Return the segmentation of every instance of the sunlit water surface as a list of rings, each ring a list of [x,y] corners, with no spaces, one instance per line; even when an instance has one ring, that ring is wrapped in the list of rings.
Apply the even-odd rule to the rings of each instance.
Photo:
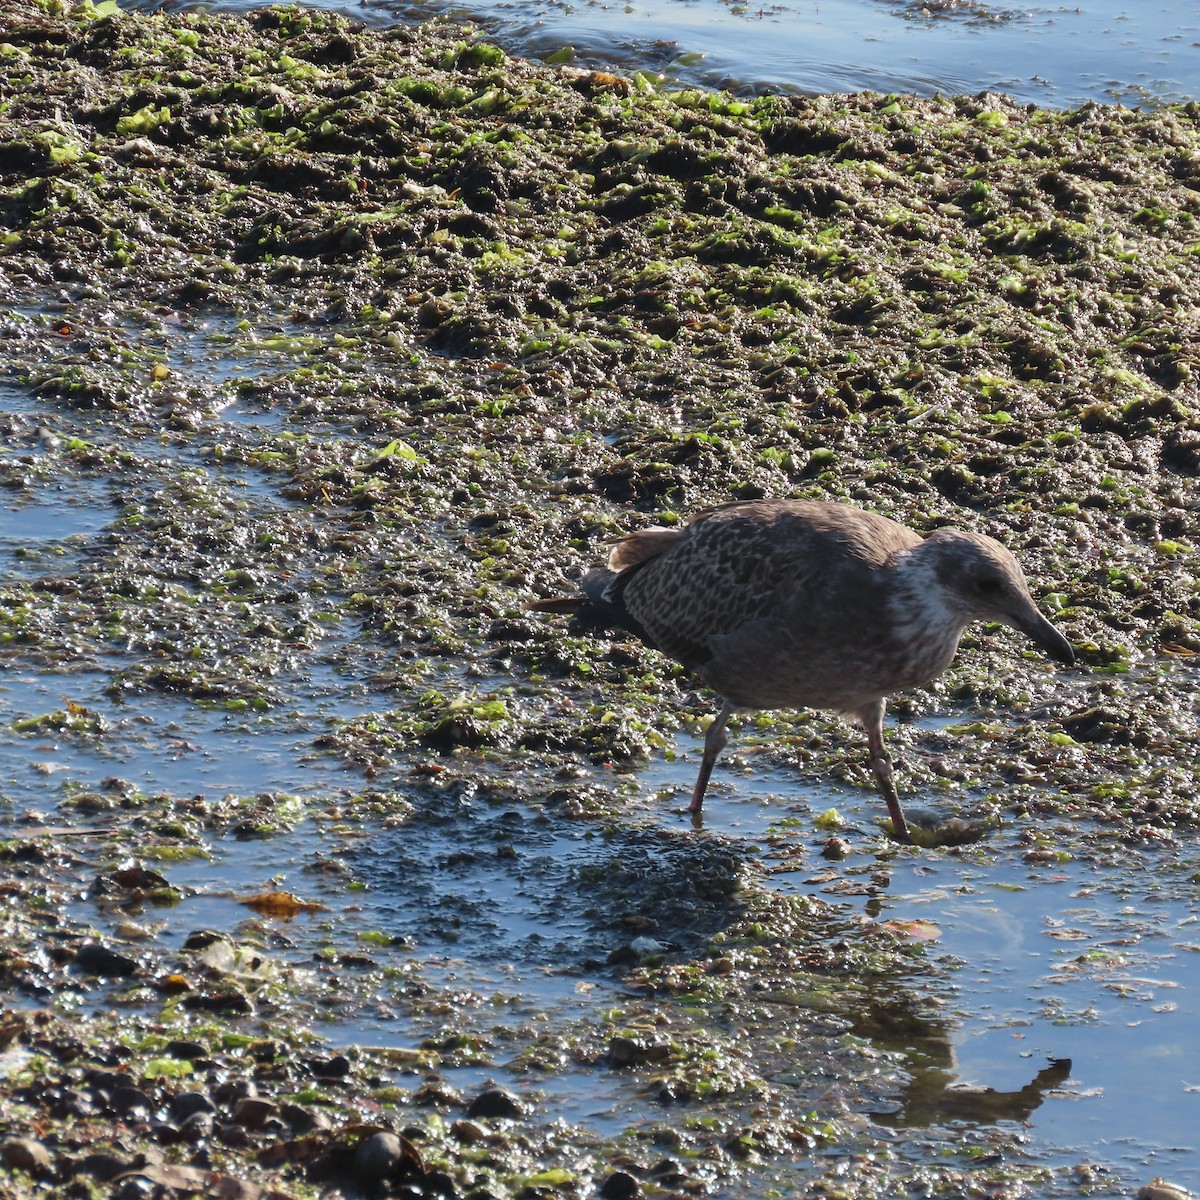
[[[482,23],[512,52],[536,58],[573,52],[578,63],[641,71],[683,83],[729,88],[748,95],[771,90],[812,94],[869,90],[927,95],[1002,91],[1022,102],[1066,108],[1090,100],[1140,105],[1192,99],[1200,95],[1200,10],[1196,6],[1124,0],[1084,0],[1072,5],[985,3],[968,0],[823,0],[819,2],[739,3],[726,0],[630,0],[626,2],[525,0],[315,0],[320,4],[377,25],[446,12]],[[223,0],[203,7],[231,10],[257,7],[255,0]],[[194,0],[169,0],[168,7],[188,7]],[[161,7],[160,0],[148,0],[134,7]]]
[[[969,1141],[982,1120],[1026,1128],[1029,1156],[1052,1165],[1096,1164],[1134,1185],[1159,1174],[1200,1189],[1200,1156],[1194,1135],[1200,1115],[1200,917],[1195,850],[1157,846],[1118,858],[1028,866],[1001,830],[994,855],[981,863],[933,850],[880,863],[867,854],[828,864],[809,852],[801,869],[778,868],[780,835],[813,845],[812,817],[834,807],[843,815],[852,846],[879,814],[873,794],[804,784],[782,769],[724,770],[719,766],[706,808],[706,829],[733,836],[750,856],[758,846],[773,889],[815,893],[883,921],[918,922],[932,954],[957,966],[921,998],[936,1009],[916,1020],[904,1005],[898,1023],[890,1026],[891,997],[863,1016],[859,1034],[909,1057],[910,1084],[874,1117],[899,1131],[936,1126]],[[617,985],[600,975],[581,993],[578,973],[544,969],[597,945],[579,915],[553,907],[528,880],[561,879],[595,854],[587,822],[537,831],[519,815],[479,809],[460,820],[495,827],[515,848],[514,860],[482,856],[464,867],[420,873],[422,866],[453,861],[463,826],[456,821],[393,832],[366,830],[354,864],[371,889],[350,899],[336,887],[319,893],[327,911],[287,922],[253,918],[240,901],[256,890],[277,887],[313,896],[312,866],[322,835],[309,821],[262,840],[214,836],[206,858],[166,868],[185,899],[166,914],[160,941],[178,946],[193,929],[279,926],[298,961],[331,940],[353,946],[356,931],[384,930],[410,940],[426,979],[483,993],[504,992],[533,1011],[571,1020],[613,1003]],[[328,703],[368,704],[364,697],[318,688],[294,716],[230,716],[164,697],[141,697],[119,706],[106,699],[102,675],[8,673],[0,690],[0,787],[9,802],[0,837],[24,827],[10,822],[33,809],[55,823],[60,788],[95,789],[114,772],[148,792],[251,795],[262,788],[336,798],[354,782],[339,766],[311,753],[313,711]],[[655,1113],[616,1076],[567,1073],[548,1079],[510,1081],[569,1119],[611,1134]],[[690,828],[683,810],[700,746],[684,738],[679,755],[614,784],[670,828]],[[130,736],[110,738],[103,754],[63,741],[13,736],[10,721],[58,708],[70,699],[102,714]],[[336,1043],[409,1046],[435,1031],[382,1008],[321,1030]],[[467,1088],[497,1074],[492,1067],[450,1070],[452,1081]],[[438,932],[441,912],[471,915],[470,933]],[[959,1097],[959,1089],[996,1094],[980,1107]],[[1038,1076],[1061,1059],[1072,1064],[1057,1077]]]

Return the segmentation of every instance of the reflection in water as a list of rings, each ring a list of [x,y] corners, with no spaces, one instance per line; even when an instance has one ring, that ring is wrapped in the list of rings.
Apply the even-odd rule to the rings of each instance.
[[[868,1009],[852,1019],[853,1032],[886,1049],[899,1050],[910,1059],[909,1077],[898,1098],[900,1108],[893,1112],[872,1114],[879,1123],[896,1128],[919,1128],[946,1122],[988,1124],[1003,1120],[1025,1122],[1043,1102],[1047,1093],[1062,1086],[1071,1075],[1071,1059],[1052,1059],[1024,1087],[1009,1091],[964,1086],[956,1070],[955,1049],[947,1023],[922,1011],[923,1002],[913,994],[902,994],[876,998]]]

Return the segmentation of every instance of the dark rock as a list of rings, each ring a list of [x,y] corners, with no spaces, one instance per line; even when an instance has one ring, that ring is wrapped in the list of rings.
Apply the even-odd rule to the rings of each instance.
[[[233,1111],[233,1121],[247,1129],[256,1130],[262,1129],[269,1118],[277,1113],[277,1106],[272,1102],[255,1097],[247,1097],[237,1101]]]
[[[189,934],[183,943],[183,950],[202,950],[218,941],[226,940],[223,934],[208,930],[199,930]]]
[[[157,1185],[143,1176],[132,1176],[123,1180],[113,1193],[113,1200],[148,1200],[155,1195]]]
[[[467,1111],[468,1118],[515,1118],[523,1115],[524,1109],[517,1097],[505,1089],[492,1087],[480,1093],[472,1102]]]
[[[823,857],[831,861],[843,861],[851,852],[851,847],[849,843],[837,836],[831,836],[822,847],[821,853]]]
[[[1145,733],[1131,728],[1128,718],[1115,711],[1099,707],[1071,714],[1062,720],[1062,727],[1075,741],[1115,745],[1144,745],[1149,740]]]
[[[232,1123],[227,1123],[218,1127],[216,1131],[217,1138],[223,1145],[233,1148],[244,1148],[250,1145],[250,1136],[242,1126]]]
[[[234,1105],[240,1100],[258,1095],[257,1087],[251,1079],[231,1079],[222,1082],[216,1086],[213,1092],[213,1097],[218,1104]]]
[[[606,1200],[633,1200],[641,1194],[640,1184],[635,1177],[624,1171],[615,1171],[601,1183],[598,1194]]]
[[[210,1114],[216,1111],[215,1106],[206,1094],[201,1092],[191,1091],[178,1094],[170,1100],[170,1110],[174,1119],[181,1122],[196,1114]]]
[[[104,977],[128,977],[137,973],[139,965],[134,959],[114,951],[97,943],[85,943],[75,954],[72,964],[76,969],[84,973]]]
[[[665,1158],[650,1168],[647,1175],[665,1186],[670,1186],[686,1177],[683,1169],[680,1163],[673,1159]]]
[[[173,1040],[166,1045],[164,1052],[167,1056],[177,1059],[189,1061],[206,1058],[208,1054],[207,1047],[197,1042],[182,1040]]]
[[[40,1142],[33,1139],[16,1137],[7,1139],[0,1145],[0,1158],[10,1169],[22,1171],[33,1176],[42,1176],[49,1173],[52,1161],[51,1152]]]
[[[212,1012],[226,1015],[245,1015],[253,1012],[253,1006],[247,997],[237,991],[221,993],[211,993],[186,996],[182,1001],[182,1006],[190,1010]]]
[[[670,1057],[671,1050],[669,1044],[625,1037],[616,1037],[610,1041],[607,1054],[609,1065],[616,1068],[639,1064],[663,1062]]]
[[[444,1200],[457,1200],[460,1194],[457,1189],[452,1178],[444,1171],[431,1171],[426,1173],[417,1194],[423,1198],[432,1196],[440,1197]]]
[[[328,1129],[332,1127],[332,1123],[324,1113],[318,1110],[311,1110],[295,1103],[285,1103],[280,1106],[280,1115],[297,1135],[303,1135],[318,1130]]]
[[[119,1071],[105,1070],[93,1070],[87,1074],[87,1083],[91,1088],[109,1095],[118,1088],[130,1086],[130,1080],[128,1074]]]
[[[82,1093],[72,1088],[57,1088],[44,1093],[40,1101],[51,1116],[60,1120],[94,1115],[96,1109]]]
[[[194,1112],[179,1125],[178,1134],[179,1140],[189,1145],[197,1145],[211,1137],[214,1129],[214,1119],[212,1114],[208,1112]]]
[[[363,1188],[374,1188],[392,1178],[404,1156],[404,1146],[397,1134],[385,1131],[376,1133],[359,1145],[353,1158],[353,1169],[355,1180]]]
[[[472,1144],[485,1141],[489,1135],[486,1128],[470,1120],[460,1119],[451,1125],[450,1132],[457,1140],[466,1144]]]
[[[459,1107],[466,1102],[463,1096],[439,1079],[432,1079],[427,1081],[413,1093],[411,1099],[414,1104],[442,1107]]]
[[[86,1156],[76,1164],[76,1173],[88,1174],[101,1182],[107,1182],[128,1167],[128,1162],[111,1153],[103,1152],[98,1152]]]
[[[168,1122],[162,1121],[151,1121],[149,1125],[149,1134],[162,1146],[174,1145],[182,1140],[179,1127]]]
[[[125,1117],[138,1116],[145,1116],[149,1114],[153,1106],[151,1098],[141,1089],[126,1085],[116,1088],[110,1093],[109,1102],[110,1110]]]
[[[197,1147],[192,1155],[188,1158],[188,1165],[204,1169],[211,1169],[213,1165],[211,1151],[209,1146],[205,1144]]]
[[[313,1074],[324,1079],[341,1079],[349,1074],[351,1066],[350,1060],[344,1055],[338,1055],[327,1059],[319,1059],[309,1060],[308,1065]]]

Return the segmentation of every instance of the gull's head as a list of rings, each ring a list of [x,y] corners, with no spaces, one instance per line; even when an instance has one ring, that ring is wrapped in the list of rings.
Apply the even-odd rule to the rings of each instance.
[[[1054,659],[1069,665],[1075,662],[1074,650],[1061,632],[1046,619],[1036,607],[1022,569],[1010,551],[988,536],[948,528],[935,531],[910,552],[912,565],[919,573],[928,603],[937,605],[962,626],[977,620],[1000,622],[1024,633]]]

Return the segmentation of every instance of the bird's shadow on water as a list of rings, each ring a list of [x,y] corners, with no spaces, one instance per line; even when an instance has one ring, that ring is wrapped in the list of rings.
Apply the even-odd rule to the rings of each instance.
[[[647,936],[668,950],[696,953],[746,910],[743,886],[749,863],[736,838],[671,830],[649,825],[571,821],[519,807],[495,803],[458,785],[417,810],[402,827],[381,833],[370,849],[373,901],[392,930],[422,945],[453,945],[457,956],[478,954],[482,960],[505,960],[526,967],[582,970],[623,964],[640,955],[631,945]]]
[[[874,993],[851,1018],[852,1031],[878,1047],[899,1050],[907,1060],[907,1077],[889,1109],[872,1112],[872,1117],[882,1125],[903,1129],[917,1129],[952,1121],[957,1124],[989,1125],[999,1121],[1028,1122],[1034,1111],[1071,1077],[1072,1063],[1068,1058],[1050,1059],[1020,1088],[1005,1090],[965,1085],[959,1073],[951,1025],[929,1012],[929,1005],[908,988]]]

